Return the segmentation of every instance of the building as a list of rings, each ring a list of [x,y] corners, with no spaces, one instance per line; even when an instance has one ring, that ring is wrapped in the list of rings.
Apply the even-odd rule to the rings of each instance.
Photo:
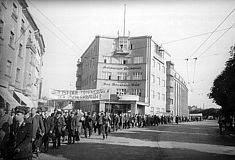
[[[0,76],[1,101],[5,103],[5,105],[9,105],[13,107],[19,104],[26,105],[32,107],[37,107],[38,101],[41,97],[42,81],[42,77],[41,72],[43,63],[42,58],[45,52],[45,46],[43,38],[40,32],[38,27],[28,10],[28,6],[25,0],[1,0],[0,9]]]
[[[188,90],[185,82],[181,76],[174,70],[174,65],[172,61],[167,61],[166,63],[167,69],[166,67],[167,73],[166,85],[167,91],[166,98],[166,112],[167,112],[174,116],[189,116],[188,103]]]
[[[76,90],[105,88],[110,90],[110,100],[90,101],[79,102],[78,107],[85,111],[104,111],[120,113],[143,114],[162,114],[166,113],[166,69],[165,52],[153,41],[151,36],[141,36],[137,37],[121,36],[116,37],[96,36],[93,41],[81,57],[77,65],[77,77]]]

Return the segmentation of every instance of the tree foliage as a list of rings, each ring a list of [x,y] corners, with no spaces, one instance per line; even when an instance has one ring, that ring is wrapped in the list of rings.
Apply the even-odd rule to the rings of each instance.
[[[209,95],[209,98],[212,98],[215,103],[221,106],[224,113],[230,114],[234,114],[235,112],[235,53],[235,47],[231,47],[231,52],[230,50],[231,56],[227,62],[226,61],[226,66],[225,68],[219,76],[214,80],[213,85],[211,89],[211,91]]]

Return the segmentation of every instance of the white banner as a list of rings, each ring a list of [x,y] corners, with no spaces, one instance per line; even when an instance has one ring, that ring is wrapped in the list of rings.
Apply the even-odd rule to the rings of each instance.
[[[98,89],[80,90],[62,90],[50,89],[49,92],[49,99],[64,100],[82,101],[86,101],[101,100],[105,100],[109,99],[110,94],[109,93],[109,89]]]

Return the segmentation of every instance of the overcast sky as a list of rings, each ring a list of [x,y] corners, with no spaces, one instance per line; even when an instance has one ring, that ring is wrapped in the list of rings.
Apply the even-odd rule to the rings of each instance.
[[[187,0],[171,0],[145,1],[135,0],[123,1],[119,0],[115,1],[101,1],[97,0],[93,1],[70,1],[66,0],[62,1],[50,0],[31,0],[28,1],[29,9],[40,30],[43,35],[46,47],[46,52],[43,58],[44,63],[43,70],[43,95],[47,97],[49,88],[58,89],[75,89],[76,79],[76,67],[77,61],[97,35],[117,36],[117,32],[123,33],[123,22],[124,4],[126,4],[126,33],[130,30],[130,36],[136,36],[149,35],[169,53],[177,71],[185,80],[188,84],[189,92],[189,105],[196,105],[207,108],[214,107],[218,107],[209,100],[207,96],[217,75],[224,69],[225,63],[229,56],[228,52],[231,45],[235,44],[235,27],[228,30],[215,44],[210,47],[226,30],[215,32],[207,42],[195,53],[194,52],[200,45],[204,41],[211,35],[209,34],[202,34],[214,31],[215,29],[235,7],[235,0],[197,0],[191,1]],[[235,10],[218,29],[219,30],[231,27],[235,21]],[[203,35],[179,41],[174,41],[201,34]],[[195,65],[194,57],[198,57]],[[188,62],[184,59],[191,58]]]

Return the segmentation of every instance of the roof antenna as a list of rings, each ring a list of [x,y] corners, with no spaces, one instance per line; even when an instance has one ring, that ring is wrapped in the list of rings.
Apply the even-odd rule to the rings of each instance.
[[[126,4],[124,4],[124,24],[123,35],[125,38],[125,24],[126,12]]]

